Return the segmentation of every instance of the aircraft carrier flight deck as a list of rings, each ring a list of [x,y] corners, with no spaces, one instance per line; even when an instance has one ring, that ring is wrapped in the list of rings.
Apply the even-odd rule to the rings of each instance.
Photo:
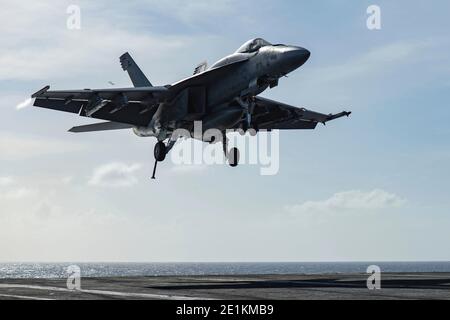
[[[367,274],[300,275],[202,276],[179,276],[133,277],[81,278],[80,290],[68,290],[66,279],[0,279],[0,299],[50,300],[85,299],[152,299],[175,300],[195,300],[220,299],[233,300],[286,299],[290,300],[327,299],[353,300],[358,299],[364,300],[395,299],[450,299],[450,273],[387,273],[382,275],[380,289],[369,290],[367,286]]]

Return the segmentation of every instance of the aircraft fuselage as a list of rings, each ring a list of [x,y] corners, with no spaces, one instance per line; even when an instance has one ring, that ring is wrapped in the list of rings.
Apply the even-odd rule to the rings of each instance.
[[[204,94],[204,105],[199,112],[185,110],[193,94],[186,89],[179,94],[173,101],[161,103],[150,124],[147,128],[136,128],[135,133],[141,136],[156,136],[162,139],[169,137],[175,129],[182,128],[193,131],[193,121],[202,121],[203,131],[213,128],[224,131],[238,126],[241,121],[245,127],[245,117],[251,113],[251,99],[267,89],[278,85],[278,79],[300,67],[309,59],[310,52],[304,48],[293,46],[267,44],[252,52],[236,52],[219,60],[204,72],[223,68],[221,75],[213,80],[202,84],[199,90]],[[188,79],[195,81],[195,77],[201,77],[202,73]],[[251,126],[251,119],[247,119],[248,126]],[[171,86],[176,86],[186,80],[183,80]],[[195,110],[201,104],[196,101]]]

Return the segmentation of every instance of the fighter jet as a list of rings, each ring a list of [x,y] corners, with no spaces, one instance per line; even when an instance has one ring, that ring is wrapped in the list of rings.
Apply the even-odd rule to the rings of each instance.
[[[194,135],[194,123],[201,120],[203,133],[212,128],[223,132],[222,139],[224,154],[231,166],[237,166],[239,159],[239,151],[236,147],[228,150],[226,133],[235,131],[256,133],[260,130],[287,129],[315,129],[318,123],[324,123],[345,116],[349,116],[351,112],[344,111],[336,114],[324,114],[257,96],[267,89],[277,87],[280,79],[301,66],[309,59],[310,53],[307,49],[296,46],[280,44],[272,44],[262,38],[256,38],[245,43],[234,53],[221,59],[209,67],[205,61],[196,67],[192,76],[169,85],[153,86],[129,54],[125,53],[120,58],[121,67],[127,71],[134,87],[120,88],[49,91],[50,87],[45,87],[32,95],[35,100],[33,106],[79,114],[81,116],[108,121],[93,124],[73,127],[70,132],[86,132],[123,129],[132,129],[138,137],[157,137],[154,153],[155,160],[152,179],[154,179],[158,162],[162,162],[179,137],[174,134],[179,129],[183,129],[190,133],[190,138],[198,139],[208,143],[220,142],[204,135]]]

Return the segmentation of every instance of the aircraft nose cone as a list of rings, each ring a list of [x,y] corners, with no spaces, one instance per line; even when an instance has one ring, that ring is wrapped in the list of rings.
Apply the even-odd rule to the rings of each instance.
[[[290,46],[284,53],[284,61],[285,67],[289,72],[294,70],[298,68],[304,64],[309,58],[311,54],[310,51],[304,48],[300,47]]]
[[[308,50],[303,48],[303,53],[305,60],[305,62],[308,60],[311,54],[312,53]]]

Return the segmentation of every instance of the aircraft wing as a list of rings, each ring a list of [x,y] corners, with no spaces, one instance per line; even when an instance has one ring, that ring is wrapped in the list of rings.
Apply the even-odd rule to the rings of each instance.
[[[351,112],[344,111],[337,114],[324,114],[302,108],[292,106],[279,102],[260,97],[255,97],[255,104],[252,115],[252,121],[260,129],[315,129],[318,123],[324,123],[345,116],[349,116]]]
[[[150,87],[106,89],[92,90],[93,89],[77,90],[49,91],[49,85],[31,96],[35,99],[34,106],[39,107],[67,112],[76,113],[82,116],[139,126],[146,126],[151,120],[156,110],[158,102],[168,91],[167,87]]]

